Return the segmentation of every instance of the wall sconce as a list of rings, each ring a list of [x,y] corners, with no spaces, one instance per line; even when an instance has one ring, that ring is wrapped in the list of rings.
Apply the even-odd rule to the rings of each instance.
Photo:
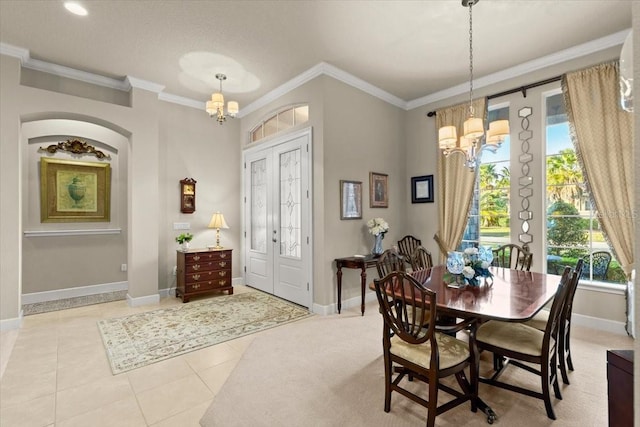
[[[216,229],[216,247],[210,246],[209,245],[209,249],[220,249],[224,248],[220,245],[220,235],[219,233],[221,228],[228,229],[229,227],[226,222],[223,215],[218,211],[213,214],[210,222],[207,228],[212,228]]]

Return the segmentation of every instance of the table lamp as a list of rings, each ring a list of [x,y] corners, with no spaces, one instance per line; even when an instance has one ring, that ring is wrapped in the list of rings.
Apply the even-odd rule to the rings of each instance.
[[[208,247],[211,249],[220,249],[224,248],[220,244],[220,228],[228,229],[229,227],[226,222],[223,215],[219,211],[214,213],[208,226],[208,228],[216,228],[216,247]]]

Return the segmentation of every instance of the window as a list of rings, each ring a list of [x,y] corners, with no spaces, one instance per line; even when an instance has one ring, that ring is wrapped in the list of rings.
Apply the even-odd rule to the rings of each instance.
[[[477,177],[467,225],[459,250],[469,247],[480,245],[484,246],[497,247],[510,242],[510,139],[508,136],[495,153],[488,150],[483,150]],[[488,122],[509,118],[509,106],[491,109],[488,113]]]
[[[308,121],[309,115],[309,109],[308,105],[297,105],[299,106],[289,107],[265,119],[250,131],[251,142],[255,142],[266,137],[270,136],[294,126]]]
[[[600,227],[596,212],[592,208],[586,186],[570,135],[569,125],[565,110],[562,93],[555,93],[545,98],[546,110],[545,124],[546,132],[546,241],[547,272],[560,274],[565,266],[574,266],[579,258],[583,258],[587,263],[583,277],[593,280],[625,283],[625,276],[610,250]]]

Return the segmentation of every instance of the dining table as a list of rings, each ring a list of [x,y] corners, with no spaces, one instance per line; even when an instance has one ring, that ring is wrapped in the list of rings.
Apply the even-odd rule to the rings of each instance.
[[[541,273],[497,267],[488,267],[493,277],[480,280],[480,284],[476,286],[464,285],[459,278],[448,273],[445,265],[436,265],[429,269],[416,270],[411,273],[423,286],[435,292],[438,316],[442,315],[465,319],[475,318],[480,322],[495,320],[511,322],[523,322],[529,320],[553,299],[561,279],[559,275]],[[497,419],[497,414],[478,396],[478,406],[487,416],[487,420],[490,424]],[[368,286],[375,291],[374,282]]]

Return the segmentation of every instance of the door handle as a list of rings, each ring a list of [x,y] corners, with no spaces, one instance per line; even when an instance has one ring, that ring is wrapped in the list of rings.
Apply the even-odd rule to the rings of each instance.
[[[277,242],[277,238],[275,237],[277,233],[277,230],[273,230],[273,233],[272,242],[276,243]]]

